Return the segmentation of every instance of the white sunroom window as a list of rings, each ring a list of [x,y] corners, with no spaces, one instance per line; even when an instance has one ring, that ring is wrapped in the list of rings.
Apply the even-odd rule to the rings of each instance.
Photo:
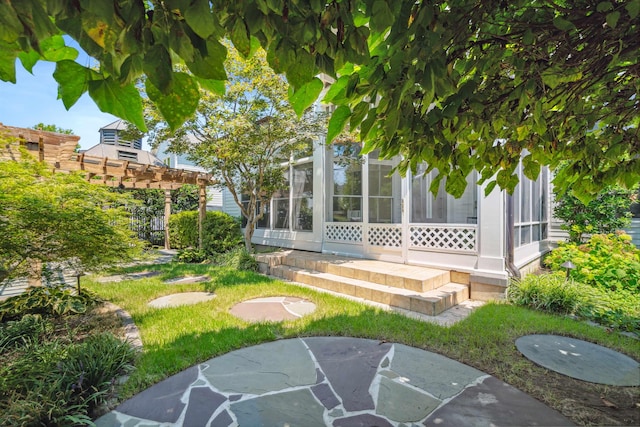
[[[514,191],[513,197],[514,211],[514,246],[518,247],[547,239],[548,232],[547,225],[548,216],[547,212],[548,208],[548,169],[543,168],[537,180],[532,181],[524,176],[522,165],[519,165],[517,171],[519,179],[519,183]]]
[[[362,201],[362,161],[359,155],[352,155],[348,153],[344,146],[338,145],[333,145],[333,152],[332,194],[329,212],[328,211],[329,222],[363,222]]]
[[[412,180],[411,199],[411,223],[418,223],[472,224],[477,224],[478,187],[477,182],[477,172],[472,172],[467,178],[467,186],[463,194],[459,199],[445,192],[445,180],[443,179],[440,183],[437,195],[433,195],[429,189],[438,172],[436,169],[426,174],[427,165],[421,164]]]

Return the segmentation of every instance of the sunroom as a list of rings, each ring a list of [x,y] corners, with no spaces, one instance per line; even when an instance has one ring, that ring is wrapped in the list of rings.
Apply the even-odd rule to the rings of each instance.
[[[259,223],[253,237],[253,244],[273,246],[456,270],[469,273],[479,281],[487,283],[504,283],[507,278],[535,263],[547,249],[547,233],[549,213],[548,192],[548,173],[544,169],[537,181],[528,180],[518,168],[520,183],[512,196],[496,188],[485,197],[485,186],[477,184],[477,173],[469,174],[467,189],[459,199],[445,193],[443,181],[436,196],[429,191],[437,171],[426,172],[426,165],[421,165],[415,174],[409,173],[404,177],[393,171],[399,159],[379,159],[376,151],[362,157],[348,146],[316,143],[311,156],[292,159],[285,167],[286,185],[273,196],[264,218]]]

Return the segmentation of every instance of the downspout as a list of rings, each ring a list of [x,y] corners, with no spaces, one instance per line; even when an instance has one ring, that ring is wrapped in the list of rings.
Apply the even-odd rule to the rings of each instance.
[[[513,197],[509,193],[505,192],[506,218],[506,234],[505,232],[506,240],[506,267],[510,277],[515,278],[519,278],[521,277],[519,269],[514,265],[514,232],[515,228],[514,225],[515,221],[514,214]]]

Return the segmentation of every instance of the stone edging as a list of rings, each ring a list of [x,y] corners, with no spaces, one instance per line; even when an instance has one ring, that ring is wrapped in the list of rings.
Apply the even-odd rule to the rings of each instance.
[[[121,320],[124,328],[126,341],[130,343],[134,349],[138,351],[142,351],[143,345],[140,337],[140,333],[131,316],[128,312],[116,305],[110,302],[105,302],[104,306],[107,311],[115,313]]]

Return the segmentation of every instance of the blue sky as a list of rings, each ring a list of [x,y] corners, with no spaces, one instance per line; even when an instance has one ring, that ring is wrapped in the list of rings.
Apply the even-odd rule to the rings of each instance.
[[[81,137],[80,142],[83,149],[89,148],[99,142],[99,128],[112,122],[118,118],[108,114],[101,112],[86,92],[68,112],[61,101],[57,99],[57,84],[52,75],[56,64],[41,61],[37,63],[33,69],[33,76],[24,69],[18,60],[16,64],[17,76],[17,84],[0,81],[0,122],[6,125],[21,127],[31,127],[39,123],[54,124],[62,128],[73,130],[75,134]]]
[[[99,129],[118,119],[113,115],[101,112],[86,92],[70,110],[66,110],[61,100],[57,99],[57,84],[52,75],[55,69],[55,63],[40,61],[33,67],[33,75],[24,69],[20,61],[16,61],[17,84],[0,81],[0,122],[8,126],[25,127],[31,127],[39,123],[54,124],[62,128],[73,130],[75,135],[81,136],[80,143],[83,149],[88,149],[99,142]],[[76,62],[86,66],[91,65],[91,60],[78,46],[75,42],[66,37],[66,44],[81,51]]]

